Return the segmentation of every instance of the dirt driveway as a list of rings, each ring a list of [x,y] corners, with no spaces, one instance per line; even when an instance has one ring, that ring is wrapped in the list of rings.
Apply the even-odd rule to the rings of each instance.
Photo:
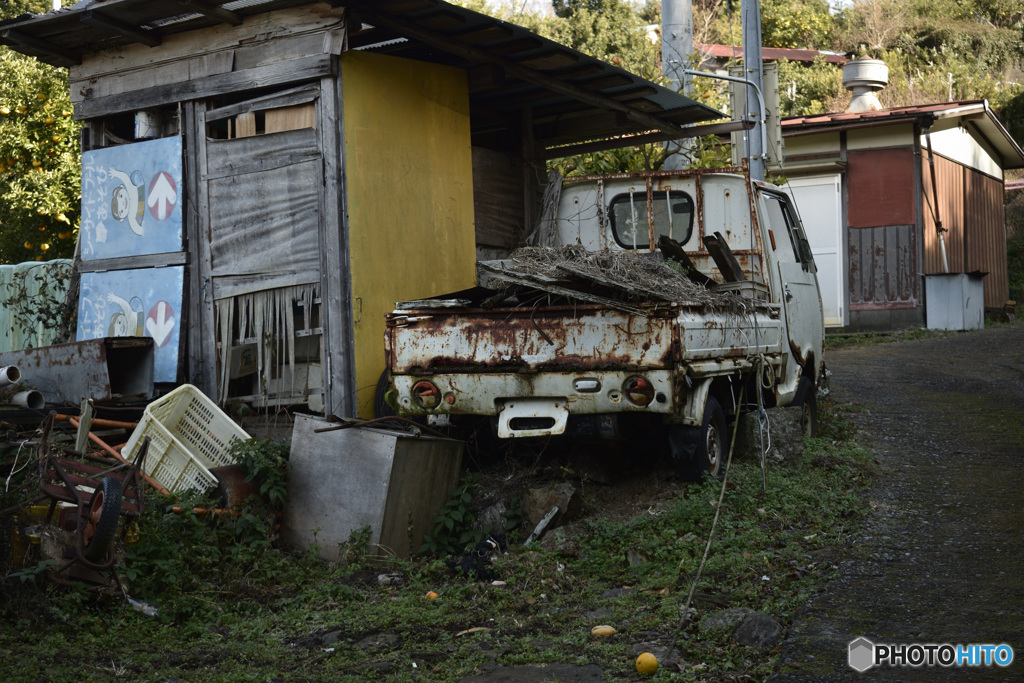
[[[840,576],[809,603],[797,618],[782,649],[781,670],[771,681],[938,680],[1024,680],[1024,324],[922,340],[833,350],[825,360],[832,371],[832,389],[837,402],[852,405],[860,439],[872,446],[885,475],[869,494],[873,511],[840,566]],[[848,643],[861,635],[876,644],[1009,644],[1016,654],[1011,667],[918,668],[872,668],[861,674],[848,667]]]

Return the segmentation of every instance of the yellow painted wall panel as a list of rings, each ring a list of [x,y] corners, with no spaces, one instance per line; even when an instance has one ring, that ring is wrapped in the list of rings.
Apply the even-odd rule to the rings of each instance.
[[[398,58],[351,51],[341,56],[347,210],[354,324],[355,372],[360,417],[372,417],[373,390],[384,367],[384,318],[397,301],[429,297],[474,286],[475,282],[475,249],[468,86],[463,70]]]

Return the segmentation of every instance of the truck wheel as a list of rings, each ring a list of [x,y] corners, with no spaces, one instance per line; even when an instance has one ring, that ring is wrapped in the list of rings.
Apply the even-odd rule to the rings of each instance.
[[[396,416],[395,412],[387,402],[386,395],[389,388],[389,383],[387,369],[381,375],[376,386],[374,400],[374,418]]]
[[[726,454],[726,423],[723,410],[716,399],[709,395],[706,402],[702,425],[697,427],[673,426],[670,431],[669,440],[673,458],[676,462],[679,476],[685,481],[700,481],[706,474],[715,478],[720,478],[723,471]]]
[[[801,406],[803,410],[801,418],[801,425],[804,436],[815,437],[817,433],[817,392],[812,381],[809,377],[804,376],[800,381],[796,395],[793,402],[793,406]]]

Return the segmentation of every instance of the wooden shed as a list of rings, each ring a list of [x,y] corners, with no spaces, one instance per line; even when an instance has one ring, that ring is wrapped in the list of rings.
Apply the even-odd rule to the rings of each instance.
[[[1003,196],[1004,170],[1024,167],[1024,152],[983,100],[782,119],[787,162],[781,171],[789,180],[788,189],[796,196],[816,258],[827,326],[857,331],[882,331],[923,326],[926,314],[924,276],[945,272],[941,252],[944,246],[949,273],[984,273],[984,306],[989,309],[1003,309],[1009,297]],[[939,244],[936,220],[944,227],[944,245]]]
[[[293,0],[85,0],[71,8],[0,23],[0,42],[49,63],[69,67],[74,116],[84,122],[79,339],[119,334],[153,336],[157,347],[157,382],[192,382],[224,404],[296,405],[333,415],[369,417],[382,368],[384,316],[397,302],[474,286],[476,255],[505,255],[531,227],[546,179],[545,159],[635,141],[651,141],[714,132],[715,126],[680,128],[722,115],[695,101],[502,21],[436,0],[302,2]]]

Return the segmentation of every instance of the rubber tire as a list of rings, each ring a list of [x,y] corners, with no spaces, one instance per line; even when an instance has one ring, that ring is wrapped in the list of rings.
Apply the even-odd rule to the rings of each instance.
[[[120,481],[112,477],[104,477],[94,492],[89,505],[89,514],[91,518],[98,511],[98,518],[93,535],[82,549],[82,557],[91,562],[98,562],[105,558],[115,538],[118,527],[121,512],[122,496],[122,489]]]
[[[671,428],[669,438],[672,454],[677,464],[677,472],[682,480],[697,482],[707,476],[720,479],[724,472],[724,461],[727,456],[725,415],[719,403],[713,396],[709,395],[706,401],[702,423],[700,427],[675,426]]]
[[[375,391],[373,410],[375,418],[386,417],[392,417],[397,414],[387,402],[386,398],[386,394],[390,387],[387,370],[384,370],[379,379]]]
[[[805,376],[801,378],[792,406],[803,407],[801,419],[801,425],[802,431],[805,436],[812,437],[816,436],[818,431],[817,424],[818,411],[817,410],[817,391],[810,377]]]

